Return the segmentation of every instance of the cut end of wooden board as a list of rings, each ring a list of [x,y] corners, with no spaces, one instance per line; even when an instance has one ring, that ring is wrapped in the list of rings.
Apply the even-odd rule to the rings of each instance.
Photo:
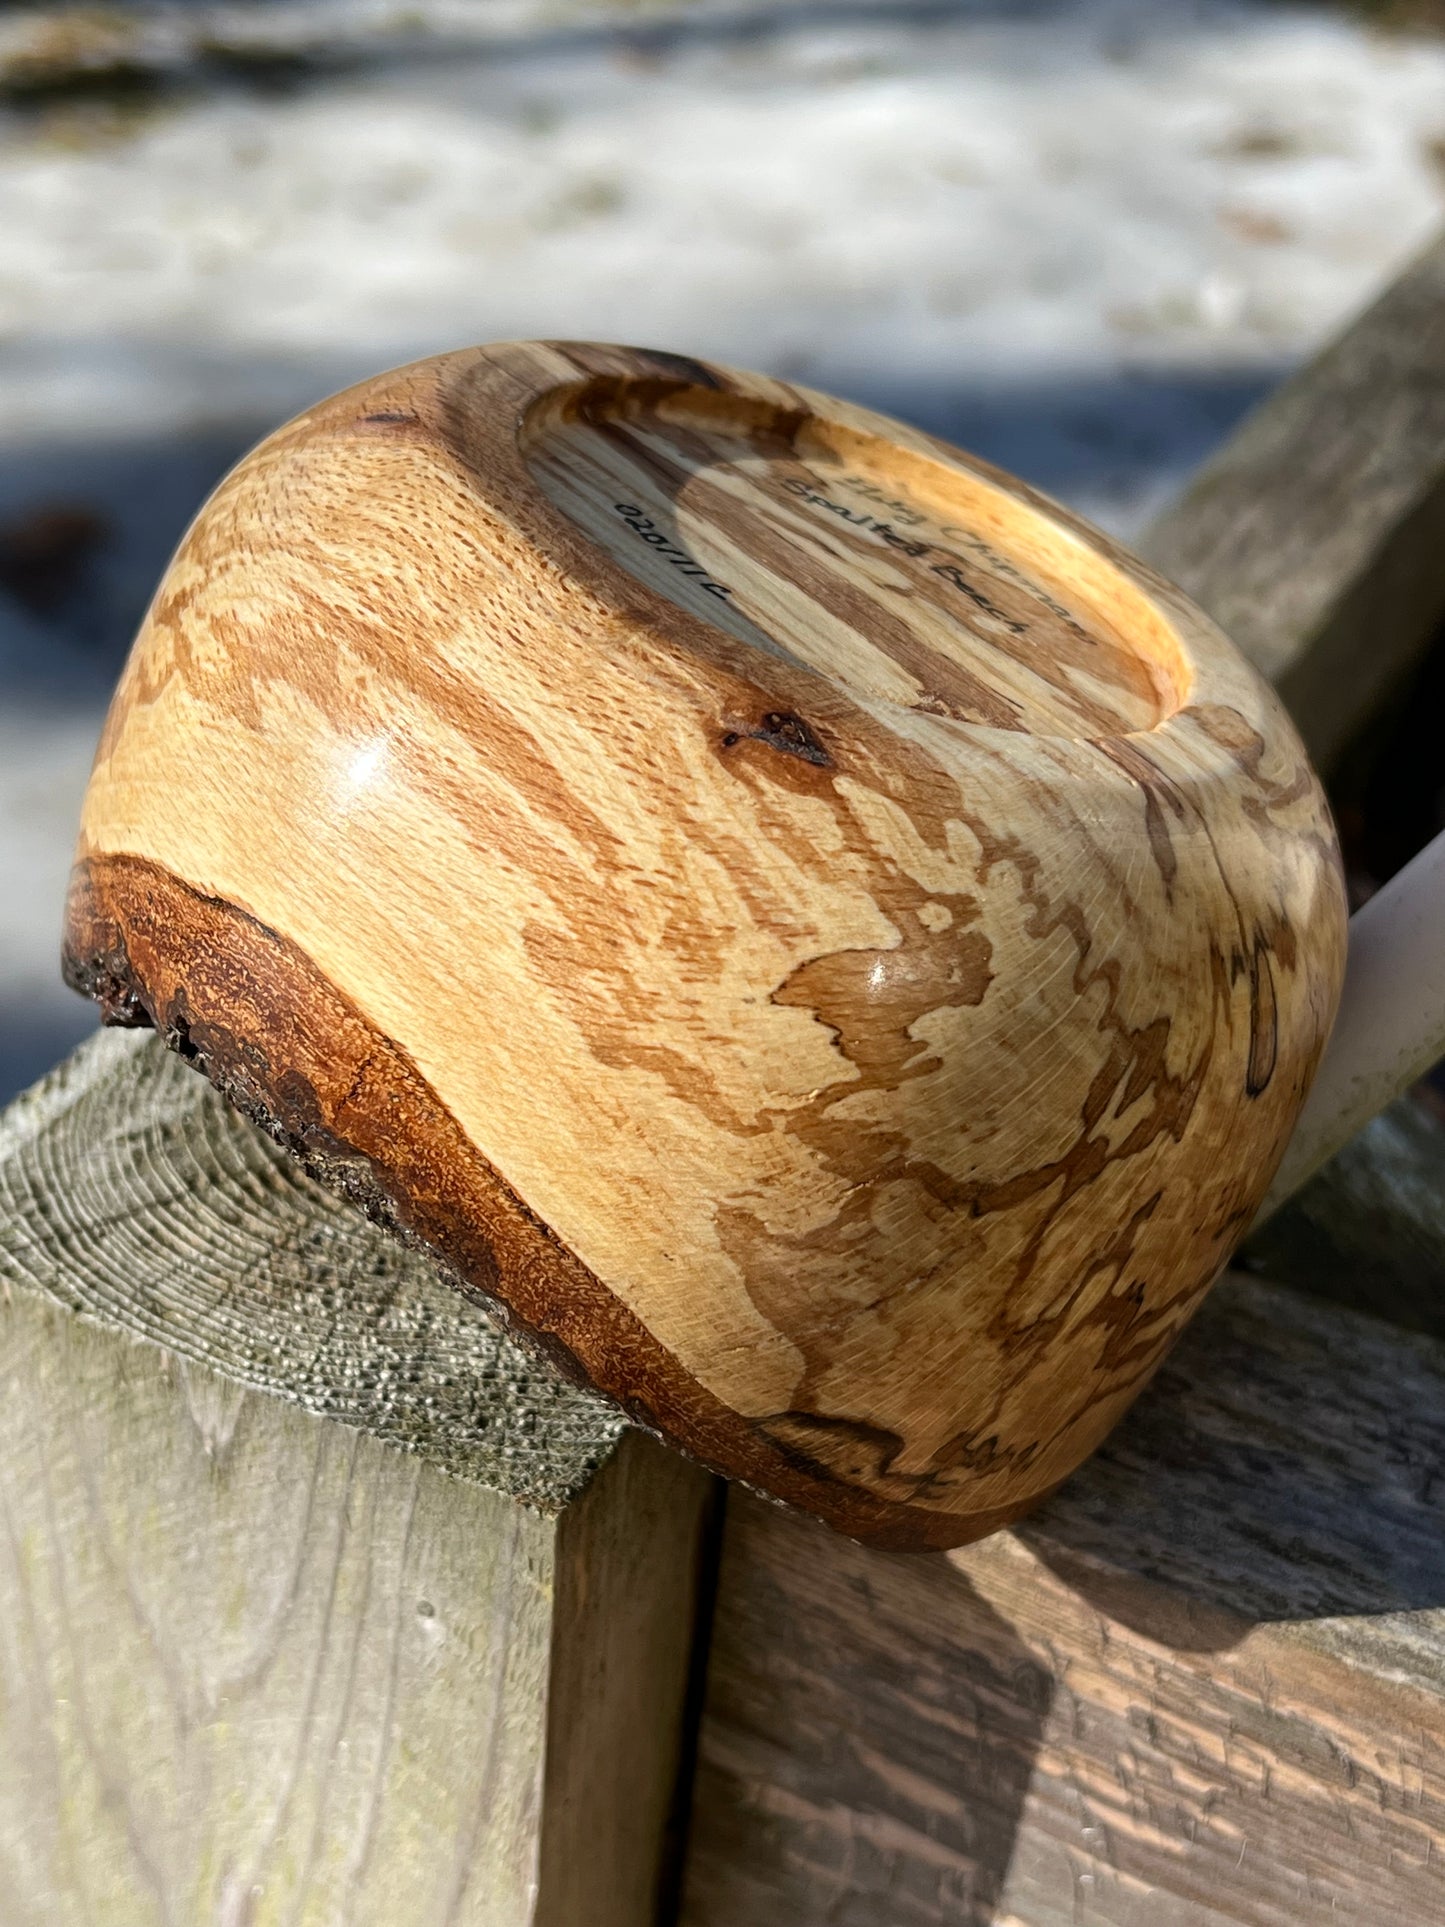
[[[489,1313],[441,1278],[430,1258],[403,1245],[315,1183],[152,1034],[110,1031],[96,1036],[0,1117],[0,1278],[42,1292],[57,1303],[145,1338],[228,1377],[404,1447],[449,1471],[548,1512],[562,1508],[584,1490],[628,1427],[611,1403],[573,1385],[506,1335]]]

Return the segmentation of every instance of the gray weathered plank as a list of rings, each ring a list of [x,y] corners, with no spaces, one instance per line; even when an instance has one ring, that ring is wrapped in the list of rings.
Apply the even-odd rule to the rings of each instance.
[[[1220,1287],[1133,1416],[1058,1497],[1021,1527],[954,1554],[911,1559],[871,1555],[748,1499],[731,1503],[704,1733],[684,1927],[983,1927],[1203,1927],[1445,1921],[1445,1490],[1436,1476],[1445,1448],[1445,1346],[1238,1276]]]
[[[1280,691],[1317,762],[1326,767],[1420,657],[1445,613],[1445,573],[1439,564],[1445,539],[1445,239],[1440,239],[1343,335],[1253,413],[1142,540],[1143,553],[1204,606]]]
[[[1406,1328],[1445,1338],[1445,1123],[1424,1101],[1408,1095],[1371,1122],[1298,1195],[1251,1237],[1243,1257],[1249,1268],[1282,1282],[1390,1320]]]
[[[484,1314],[352,1210],[330,1199],[153,1037],[102,1035],[0,1123],[0,1759],[0,1917],[11,1927],[213,1922],[496,1927],[651,1927],[669,1870],[698,1584],[712,1482],[516,1349]]]

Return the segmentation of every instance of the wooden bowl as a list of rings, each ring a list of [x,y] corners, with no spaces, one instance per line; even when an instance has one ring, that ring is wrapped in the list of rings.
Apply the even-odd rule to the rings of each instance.
[[[1330,815],[1295,733],[1272,694],[1198,609],[1105,537],[1012,479],[904,425],[796,387],[659,353],[584,344],[510,343],[423,361],[337,396],[271,436],[216,490],[168,570],[115,697],[86,803],[66,931],[66,974],[117,1022],[148,1022],[325,1178],[437,1252],[454,1274],[649,1426],[709,1464],[882,1546],[945,1547],[992,1529],[1044,1496],[1100,1441],[1147,1379],[1256,1211],[1329,1031],[1342,969],[1346,912]]]

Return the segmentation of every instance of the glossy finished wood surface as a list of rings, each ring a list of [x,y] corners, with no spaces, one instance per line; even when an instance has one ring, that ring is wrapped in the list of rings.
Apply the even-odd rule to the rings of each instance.
[[[1050,1491],[1118,1419],[1196,1305],[1267,1186],[1329,1027],[1343,958],[1344,910],[1332,826],[1295,734],[1266,686],[1180,594],[1061,509],[926,436],[822,396],[664,355],[583,345],[508,344],[420,363],[338,396],[272,436],[217,490],[165,578],[116,698],[88,796],[67,932],[67,973],[120,1020],[149,1021],[328,1178],[440,1251],[454,1271],[638,1417],[706,1461],[879,1544],[948,1545],[990,1529]]]

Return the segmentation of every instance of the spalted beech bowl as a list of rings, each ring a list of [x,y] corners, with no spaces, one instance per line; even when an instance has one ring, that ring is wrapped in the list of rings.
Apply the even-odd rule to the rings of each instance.
[[[117,692],[86,803],[66,936],[66,974],[120,1022],[149,1022],[323,1174],[435,1249],[452,1270],[641,1420],[709,1464],[883,1546],[947,1546],[991,1529],[1048,1493],[1111,1428],[1184,1324],[1265,1192],[1332,1022],[1346,923],[1335,839],[1322,793],[1279,703],[1199,610],[1106,538],[1003,474],[902,425],[805,390],[663,354],[585,344],[511,343],[428,360],[339,395],[272,435],[218,488],[169,568]]]

